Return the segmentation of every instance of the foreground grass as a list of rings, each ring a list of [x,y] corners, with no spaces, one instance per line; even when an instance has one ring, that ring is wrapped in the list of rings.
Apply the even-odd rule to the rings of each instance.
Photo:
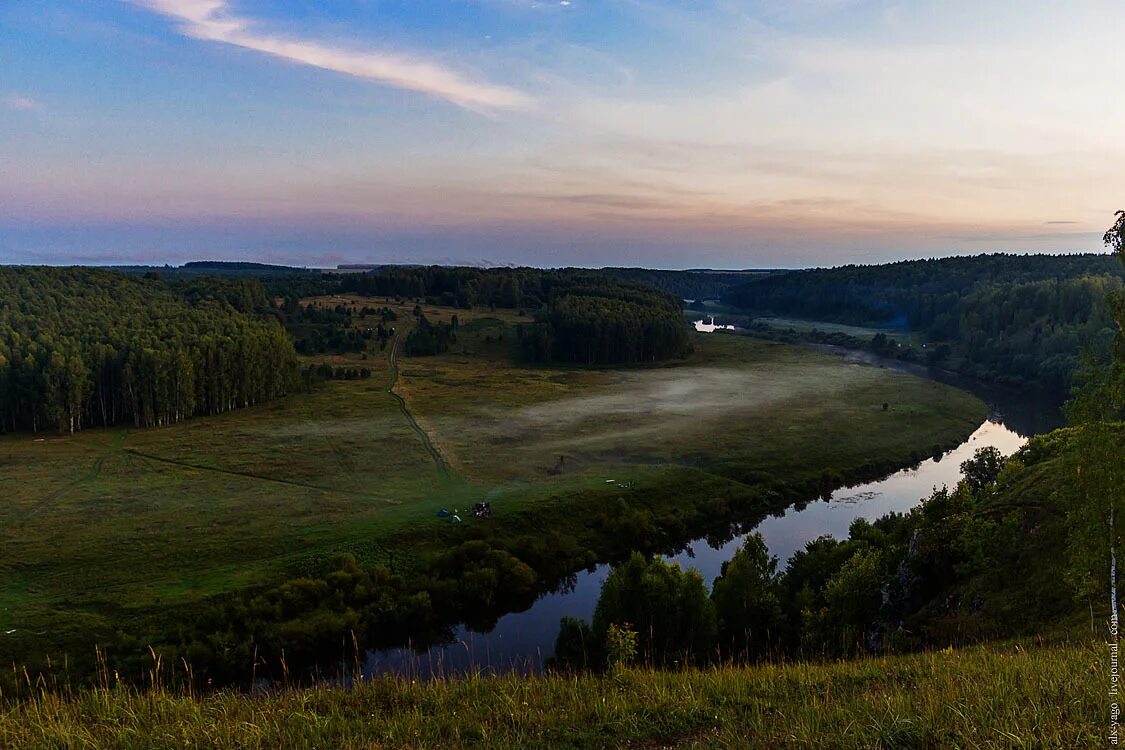
[[[659,672],[629,669],[608,677],[588,676],[503,677],[424,682],[385,677],[347,689],[318,687],[259,697],[227,691],[196,698],[159,689],[113,688],[13,697],[0,710],[0,746],[26,748],[449,748],[472,747],[506,748],[699,747],[738,748],[1090,748],[1104,745],[1109,718],[1107,651],[1104,644],[1086,643],[1029,647],[1005,644],[848,662]]]

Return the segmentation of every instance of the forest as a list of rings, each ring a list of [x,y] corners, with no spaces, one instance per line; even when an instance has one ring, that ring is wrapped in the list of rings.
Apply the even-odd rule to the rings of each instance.
[[[676,298],[635,282],[616,281],[585,273],[534,270],[419,267],[382,269],[368,274],[318,275],[250,264],[189,264],[182,273],[124,273],[93,269],[7,268],[0,271],[0,430],[54,430],[71,433],[93,425],[159,426],[264,402],[293,391],[303,382],[295,354],[362,352],[374,339],[382,349],[393,334],[395,314],[387,307],[367,311],[381,315],[376,328],[357,329],[347,306],[325,308],[299,304],[299,294],[347,292],[422,299],[458,306],[524,307],[539,311],[534,320],[520,327],[525,353],[537,360],[553,359],[591,364],[649,362],[681,355],[687,350],[687,333]],[[406,355],[441,354],[455,338],[456,324],[432,323],[422,316],[406,340]],[[218,268],[216,276],[200,274]]]
[[[168,424],[195,416],[216,414],[264,402],[290,392],[297,385],[297,365],[293,347],[281,324],[253,313],[269,304],[257,280],[232,280],[210,285],[188,280],[181,289],[157,279],[131,276],[100,269],[0,268],[0,430],[56,430],[70,433],[89,426],[125,424],[146,427]]]
[[[322,293],[354,293],[368,296],[423,299],[432,304],[468,308],[480,306],[515,309],[536,313],[532,321],[517,328],[523,353],[533,361],[561,361],[592,365],[616,363],[629,364],[659,361],[680,356],[688,351],[688,331],[682,316],[680,298],[639,282],[609,278],[601,273],[568,269],[558,271],[524,268],[487,269],[430,266],[384,268],[367,273],[321,277]],[[455,332],[423,320],[407,341],[406,354],[434,354],[447,350]],[[266,285],[274,292],[289,294],[285,280],[276,279]],[[306,277],[293,277],[291,282],[306,291],[309,282]]]
[[[679,300],[671,295],[635,284],[594,277],[578,277],[573,286],[555,292],[544,309],[537,314],[535,322],[519,329],[524,351],[534,361],[554,360],[585,364],[634,363],[654,362],[682,356],[689,350],[688,334]]]
[[[728,289],[746,283],[749,279],[775,272],[767,270],[728,271],[706,270],[671,270],[636,268],[607,267],[597,270],[599,274],[622,280],[642,283],[672,294],[681,299],[700,300],[721,298]]]
[[[527,268],[480,269],[469,267],[426,266],[422,267],[389,267],[362,274],[347,274],[334,277],[324,283],[335,283],[339,292],[375,296],[425,299],[435,304],[465,308],[480,306],[535,309],[545,304],[554,288],[567,283],[566,277],[556,272]]]
[[[405,353],[410,356],[427,356],[440,354],[448,351],[452,343],[456,342],[456,332],[458,325],[458,317],[454,315],[450,323],[441,322],[431,323],[418,307],[416,311],[417,325],[407,336],[404,347]]]
[[[902,329],[919,332],[932,341],[949,344],[953,357],[947,364],[975,378],[1034,385],[1065,394],[1085,354],[1104,355],[1115,330],[1105,299],[1121,289],[1125,272],[1110,254],[1044,255],[994,254],[901,262],[876,266],[854,266],[791,272],[760,278],[729,290],[723,300],[754,314],[770,314],[850,324]]]

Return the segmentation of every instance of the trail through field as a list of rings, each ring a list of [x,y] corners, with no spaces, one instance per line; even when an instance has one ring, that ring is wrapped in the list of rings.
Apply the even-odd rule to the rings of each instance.
[[[131,456],[143,459],[195,470],[213,472],[248,479],[276,483],[305,488],[327,493],[342,494],[351,496],[355,493],[344,492],[335,489],[297,481],[274,477],[270,477],[228,469],[191,463],[163,457],[139,451],[135,449],[125,449],[125,453]]]
[[[443,474],[450,474],[449,464],[434,444],[429,434],[419,424],[409,410],[405,400],[395,389],[398,385],[399,371],[397,360],[400,338],[396,337],[393,341],[389,358],[391,378],[387,391],[397,402],[401,412],[408,422],[412,429],[420,438],[425,449],[431,457],[439,471]]]

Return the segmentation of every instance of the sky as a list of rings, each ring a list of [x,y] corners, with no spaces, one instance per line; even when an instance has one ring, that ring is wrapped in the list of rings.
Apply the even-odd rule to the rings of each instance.
[[[1125,207],[1125,59],[1120,45],[1125,3],[1012,1],[714,0],[0,0],[0,263],[174,263],[196,259],[251,260],[314,266],[367,262],[746,268],[825,266],[995,251],[1046,252],[1097,251],[1115,210]]]

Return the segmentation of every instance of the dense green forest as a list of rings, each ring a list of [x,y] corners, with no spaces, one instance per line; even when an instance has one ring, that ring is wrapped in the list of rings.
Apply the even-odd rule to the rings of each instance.
[[[410,356],[426,356],[440,354],[448,351],[452,343],[456,342],[456,331],[459,321],[455,315],[450,323],[441,322],[431,323],[419,308],[417,312],[417,325],[406,338],[404,349],[405,353]]]
[[[190,281],[180,290],[161,281],[101,270],[13,267],[0,269],[0,429],[76,431],[90,425],[130,424],[155,427],[198,415],[215,414],[263,402],[289,392],[298,382],[294,349],[283,328],[274,321],[250,314],[270,304],[256,280],[232,280],[214,285]]]
[[[608,267],[597,270],[597,273],[618,279],[646,284],[672,294],[681,299],[699,300],[706,299],[719,299],[729,288],[746,283],[751,278],[774,272],[765,270],[731,271],[701,270],[667,270],[636,268]]]
[[[382,350],[395,330],[391,323],[397,319],[397,314],[387,307],[377,308],[365,307],[360,310],[360,318],[378,315],[380,319],[375,327],[357,328],[351,308],[345,305],[330,307],[308,304],[302,305],[297,297],[288,297],[282,301],[280,308],[281,318],[293,339],[297,353],[309,355],[330,353],[339,354],[364,351],[372,340],[378,341]]]
[[[537,314],[535,322],[519,329],[525,352],[534,360],[554,360],[590,364],[654,362],[684,355],[688,350],[688,332],[682,315],[680,303],[674,296],[637,284],[596,277],[579,278],[573,284],[553,294],[547,306]]]
[[[466,308],[478,306],[536,309],[546,303],[553,289],[566,283],[566,277],[556,272],[527,268],[480,269],[469,267],[426,266],[422,267],[389,267],[366,273],[345,274],[334,277],[325,283],[335,283],[338,291],[374,296],[426,299],[434,304]]]
[[[949,343],[953,356],[949,363],[970,376],[1037,385],[1065,393],[1085,351],[1104,353],[1113,334],[1113,321],[1104,300],[1121,288],[1125,272],[1111,255],[1092,254],[1055,256],[994,254],[977,256],[901,262],[877,266],[857,266],[789,272],[757,279],[727,291],[725,302],[757,314],[771,314],[860,325],[905,329],[920,332],[933,341]]]
[[[681,303],[677,297],[639,282],[613,279],[596,272],[569,270],[452,268],[431,266],[386,268],[363,274],[352,274],[321,278],[321,293],[354,293],[368,296],[425,299],[428,303],[460,307],[486,306],[535,311],[535,319],[519,328],[523,352],[534,361],[556,360],[586,364],[632,363],[652,362],[683,355],[688,349],[688,332],[681,313]],[[406,354],[434,354],[447,350],[455,332],[424,320],[407,341]],[[293,283],[304,290],[308,285],[308,279],[294,276]],[[277,292],[287,292],[280,279],[270,287]]]
[[[572,268],[553,270],[526,268],[492,268],[425,266],[383,266],[364,273],[314,275],[300,272],[286,275],[273,272],[263,273],[268,287],[283,296],[293,290],[284,288],[288,284],[302,290],[299,296],[348,292],[370,295],[409,298],[425,298],[435,304],[460,307],[489,306],[534,310],[546,304],[554,291],[570,279],[598,276],[659,289],[681,299],[718,299],[727,289],[768,271],[680,271],[633,268],[606,268],[593,270]],[[234,271],[218,270],[223,274]]]
[[[158,274],[169,277],[198,276],[267,277],[278,276],[303,275],[314,277],[321,275],[322,271],[297,267],[242,261],[191,261],[179,266],[166,265],[160,266],[111,266],[107,269],[132,274]]]

